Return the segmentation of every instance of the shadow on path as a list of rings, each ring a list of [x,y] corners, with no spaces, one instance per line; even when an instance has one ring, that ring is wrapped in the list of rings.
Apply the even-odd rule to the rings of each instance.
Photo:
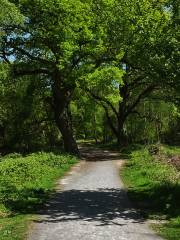
[[[145,221],[140,216],[131,206],[126,196],[126,192],[121,189],[106,189],[88,190],[70,190],[57,193],[51,201],[46,205],[46,209],[40,211],[39,213],[42,217],[42,219],[35,222],[42,223],[53,223],[82,220],[90,222],[94,221],[99,222],[97,226],[110,225],[114,224],[119,225],[125,225],[130,222],[135,223],[142,223]],[[117,219],[121,219],[121,223],[118,223]]]
[[[80,147],[81,156],[85,159],[87,160],[85,161],[104,161],[115,160],[119,160],[120,158],[120,154],[116,151],[103,150],[101,149],[96,148]]]

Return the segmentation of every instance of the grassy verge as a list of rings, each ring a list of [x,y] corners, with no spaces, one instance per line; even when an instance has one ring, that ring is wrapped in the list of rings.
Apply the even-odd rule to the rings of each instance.
[[[156,224],[154,227],[159,233],[161,235],[167,239],[172,240],[180,240],[180,206],[179,202],[180,196],[180,175],[178,170],[172,165],[164,161],[160,161],[160,158],[150,154],[147,148],[141,148],[141,149],[132,151],[129,156],[130,158],[121,173],[128,190],[128,193],[130,197],[135,203],[137,207],[144,211],[144,215],[148,218],[160,220],[159,219],[167,220],[167,224]],[[168,155],[179,154],[180,148],[170,148],[166,146],[163,149],[163,154]]]
[[[56,181],[59,177],[63,176],[66,171],[71,167],[71,165],[77,162],[77,159],[73,157],[68,155],[49,153],[38,153],[23,157],[17,154],[13,154],[0,159],[0,240],[20,240],[24,239],[26,234],[27,228],[31,220],[35,217],[34,213],[36,212],[37,208],[41,206],[47,199],[53,191]]]

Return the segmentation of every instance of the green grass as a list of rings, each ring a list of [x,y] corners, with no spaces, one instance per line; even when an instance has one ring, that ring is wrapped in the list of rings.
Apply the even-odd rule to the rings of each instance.
[[[170,240],[180,240],[180,223],[179,219],[180,213],[180,206],[179,202],[180,196],[180,181],[179,174],[178,170],[171,165],[157,160],[155,156],[151,156],[146,148],[141,148],[138,150],[132,150],[130,157],[121,174],[127,187],[129,196],[134,202],[137,207],[141,209],[144,214],[147,218],[166,219],[168,220],[167,224],[163,225],[157,225],[156,228],[160,234]],[[168,148],[166,145],[163,149],[163,152],[167,154],[171,151],[171,155],[179,153],[179,148]]]
[[[49,153],[43,153],[39,152],[41,153],[36,153],[23,157],[18,154],[12,154],[0,159],[0,240],[20,240],[24,239],[29,224],[37,210],[50,196],[54,189],[56,181],[59,177],[63,176],[66,171],[71,167],[71,165],[77,162],[76,158],[68,155]]]
[[[180,155],[180,147],[176,146],[170,146],[166,145],[161,147],[162,152],[169,156],[178,155]]]
[[[30,215],[23,215],[22,214],[18,215],[11,216],[4,218],[0,218],[0,239],[7,240],[16,240],[25,239],[27,234],[27,231],[26,231],[34,218]]]
[[[170,240],[179,240],[180,238],[180,217],[175,217],[177,218],[172,218],[168,223],[159,225],[155,225],[153,226],[154,230],[155,230],[163,237]]]

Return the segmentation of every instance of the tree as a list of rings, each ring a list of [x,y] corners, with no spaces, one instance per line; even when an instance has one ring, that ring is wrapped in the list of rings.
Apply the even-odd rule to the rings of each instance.
[[[168,89],[172,92],[172,88],[178,83],[178,68],[174,68],[177,57],[176,48],[177,50],[177,41],[172,45],[173,40],[176,35],[172,26],[172,17],[170,11],[165,10],[166,2],[150,1],[143,0],[141,1],[116,1],[112,12],[113,18],[109,24],[109,28],[108,37],[111,50],[111,60],[106,64],[126,70],[123,76],[123,84],[119,84],[119,101],[114,103],[112,100],[107,100],[106,92],[100,94],[96,90],[96,88],[88,88],[87,92],[104,107],[109,124],[119,144],[124,144],[126,141],[126,135],[124,131],[124,125],[130,114],[139,114],[137,111],[137,107],[141,101],[148,97],[153,91]],[[114,92],[111,86],[111,96],[113,92],[117,100],[117,84]],[[113,120],[112,115],[116,117],[116,121]],[[167,52],[167,46],[170,47]]]
[[[177,7],[175,3],[171,9],[170,1],[141,0],[137,1],[133,0],[90,0],[86,1],[80,0],[52,0],[31,0],[3,1],[10,9],[10,18],[2,12],[0,16],[4,16],[4,20],[0,26],[1,30],[0,56],[2,61],[7,65],[13,80],[23,79],[28,76],[36,82],[39,78],[43,83],[43,90],[49,93],[44,101],[49,104],[56,124],[62,135],[65,150],[70,153],[79,154],[75,138],[74,138],[71,120],[70,106],[77,88],[82,89],[92,97],[103,107],[109,124],[119,143],[123,143],[127,140],[124,131],[124,125],[130,115],[137,113],[137,105],[154,91],[173,88],[178,81],[178,64],[176,65],[178,54],[177,34],[174,30],[174,25],[177,29]]]
[[[67,108],[73,96],[74,90],[76,87],[76,81],[80,74],[81,65],[84,69],[82,62],[88,62],[89,57],[101,52],[101,40],[104,35],[103,28],[100,21],[100,17],[96,13],[96,9],[92,11],[95,6],[91,1],[85,2],[79,0],[75,1],[56,0],[52,1],[28,1],[12,1],[24,16],[25,20],[23,25],[7,23],[2,27],[5,33],[1,47],[1,58],[10,63],[9,59],[13,58],[12,68],[15,77],[21,77],[25,75],[39,75],[44,78],[46,85],[52,90],[52,95],[49,100],[53,110],[56,123],[62,135],[64,143],[65,150],[71,153],[78,154],[77,145],[72,133],[71,125],[68,118]],[[99,25],[95,24],[98,18]]]
[[[31,76],[25,76],[18,79],[18,81],[15,79],[11,79],[8,73],[7,64],[1,64],[0,87],[0,151],[5,154],[6,153],[12,151],[28,152],[37,150],[48,149],[51,147],[60,146],[58,143],[59,135],[55,124],[54,123],[53,116],[50,108],[45,99],[50,95],[50,91],[47,87],[45,91],[44,80],[40,78],[35,78]]]

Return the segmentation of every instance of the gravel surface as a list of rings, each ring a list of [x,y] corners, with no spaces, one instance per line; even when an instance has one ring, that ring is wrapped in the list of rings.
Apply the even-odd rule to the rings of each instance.
[[[85,156],[87,161],[83,161],[76,165],[68,175],[64,179],[59,182],[55,196],[50,200],[44,209],[39,212],[40,216],[40,220],[36,221],[32,230],[28,238],[30,240],[160,240],[161,238],[155,235],[155,233],[149,228],[147,224],[133,208],[128,199],[121,180],[119,176],[119,169],[124,161],[119,159],[118,153],[92,149],[93,150],[84,150]]]

